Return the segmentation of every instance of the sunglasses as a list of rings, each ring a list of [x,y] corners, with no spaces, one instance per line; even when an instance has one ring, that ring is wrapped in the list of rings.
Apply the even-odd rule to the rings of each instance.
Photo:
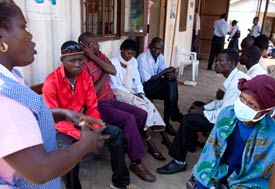
[[[78,44],[73,44],[75,45],[70,45],[64,49],[60,51],[63,53],[61,54],[67,53],[76,52],[84,50],[83,49],[82,45]]]

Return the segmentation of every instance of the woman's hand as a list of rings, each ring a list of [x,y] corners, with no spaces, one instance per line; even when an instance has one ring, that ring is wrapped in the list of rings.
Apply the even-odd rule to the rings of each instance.
[[[67,109],[65,116],[66,121],[67,121],[79,126],[86,126],[93,130],[98,129],[93,126],[95,125],[99,125],[100,127],[104,127],[105,125],[105,124],[102,120],[94,118],[90,116],[85,115],[81,113],[68,110]]]

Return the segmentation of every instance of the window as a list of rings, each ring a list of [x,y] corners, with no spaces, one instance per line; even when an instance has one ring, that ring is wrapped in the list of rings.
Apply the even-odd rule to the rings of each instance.
[[[141,1],[139,0],[81,0],[82,4],[82,31],[87,31],[92,33],[96,36],[101,40],[108,40],[119,37],[122,35],[135,36],[145,36],[146,32],[147,20],[147,12],[148,0]]]
[[[99,37],[106,37],[115,36],[118,34],[117,25],[117,0],[82,0],[83,9],[82,14],[84,18],[82,19],[83,25],[81,26],[83,26],[82,30],[90,32]]]

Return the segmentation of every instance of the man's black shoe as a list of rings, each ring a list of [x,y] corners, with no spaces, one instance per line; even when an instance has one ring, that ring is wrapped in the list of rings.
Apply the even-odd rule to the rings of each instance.
[[[214,70],[211,68],[207,68],[207,70]]]
[[[173,174],[178,172],[185,171],[187,168],[187,164],[185,161],[183,164],[179,164],[174,160],[172,160],[172,161],[165,165],[165,166],[158,168],[157,167],[157,172],[161,174]]]
[[[171,125],[168,123],[167,123],[165,128],[165,132],[173,136],[176,136],[176,132],[172,126],[173,125]]]

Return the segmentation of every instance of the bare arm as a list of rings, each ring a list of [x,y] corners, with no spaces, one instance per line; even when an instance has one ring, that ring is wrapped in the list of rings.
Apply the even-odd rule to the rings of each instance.
[[[82,44],[84,48],[84,52],[86,56],[99,66],[103,71],[104,72],[108,74],[114,75],[116,74],[116,70],[114,66],[112,64],[110,60],[108,59],[103,60],[97,57],[93,48],[93,47],[94,46],[90,47],[86,44],[82,42],[81,44]]]
[[[105,128],[101,128],[96,131],[92,131],[85,126],[83,126],[81,140],[73,144],[69,147],[65,149],[51,152],[46,152],[42,144],[27,148],[4,157],[4,160],[25,178],[36,184],[41,184],[52,179],[63,175],[75,166],[81,159],[86,153],[90,152],[95,151],[102,146],[104,142],[109,136],[102,136],[101,131]]]

